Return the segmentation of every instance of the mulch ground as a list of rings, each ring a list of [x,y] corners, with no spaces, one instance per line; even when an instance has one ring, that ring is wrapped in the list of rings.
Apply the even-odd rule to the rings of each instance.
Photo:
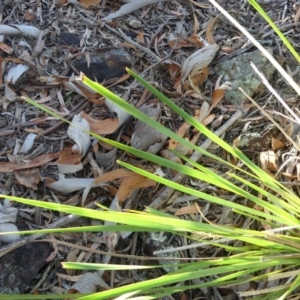
[[[232,57],[247,45],[247,39],[207,1],[191,3],[199,24],[195,24],[192,12],[187,2],[167,1],[144,7],[125,16],[104,23],[101,19],[122,6],[118,1],[104,1],[94,6],[89,6],[88,2],[59,1],[8,1],[2,3],[0,33],[0,72],[1,76],[0,121],[0,162],[12,162],[11,169],[0,171],[0,193],[73,205],[82,205],[81,191],[64,194],[49,189],[46,182],[58,180],[58,170],[55,161],[56,157],[21,170],[16,165],[30,162],[34,159],[48,153],[59,153],[74,142],[67,134],[68,125],[31,106],[21,97],[29,97],[69,120],[82,111],[94,118],[101,121],[113,120],[116,116],[105,105],[101,96],[91,95],[82,88],[76,91],[66,84],[72,74],[82,71],[89,77],[100,82],[135,106],[140,107],[144,104],[157,104],[157,100],[127,75],[125,68],[129,67],[157,88],[192,116],[201,108],[204,101],[210,101],[216,83],[213,79],[212,67],[208,70],[207,79],[199,85],[200,94],[188,87],[184,90],[178,89],[178,77],[184,60],[201,47],[201,39],[214,39],[220,48],[211,65]],[[59,293],[68,290],[77,279],[77,274],[67,273],[59,265],[60,261],[72,261],[93,244],[94,249],[107,251],[98,235],[62,234],[54,236],[58,240],[66,241],[67,245],[58,245],[54,255],[42,269],[34,271],[28,287],[21,287],[20,292],[38,291]],[[292,72],[298,65],[270,27],[245,1],[218,1],[232,15],[262,44],[273,49],[274,55],[283,66]],[[299,51],[299,8],[296,1],[278,1],[262,3],[267,13],[291,42]],[[105,146],[94,141],[83,160],[83,169],[65,176],[79,178],[95,178],[99,175],[120,168],[114,162],[104,166],[95,166],[95,150]],[[65,216],[23,206],[19,210],[18,224],[28,223],[31,228],[43,228]],[[127,208],[142,210],[145,205],[149,206],[164,191],[163,187],[138,189],[122,205]],[[145,243],[145,236],[139,235],[134,242],[130,236],[118,244],[116,249],[124,254],[151,256],[155,246]],[[222,136],[229,144],[241,133],[246,123],[252,119],[254,126],[267,123],[260,112],[252,109]],[[101,198],[101,203],[109,207],[113,197],[112,192],[118,190],[119,184],[116,180],[111,182],[112,190],[92,189],[85,201],[85,205]],[[225,210],[217,205],[208,205],[200,202],[206,218],[212,222],[236,223],[229,215],[224,219]],[[129,144],[135,129],[135,120],[129,120],[125,126],[103,136]],[[279,76],[275,76],[272,83],[289,105],[298,108],[296,95]],[[159,209],[173,214],[194,200],[179,194],[174,194],[171,202],[162,204]],[[160,122],[176,132],[184,122],[166,107],[162,105]],[[215,118],[225,115],[219,126],[238,110],[239,106],[229,105],[224,98],[214,109]],[[167,299],[195,299],[199,297],[214,297],[216,290],[193,290],[184,296],[176,294]],[[115,286],[137,281],[140,277],[126,271],[115,273]],[[114,156],[139,166],[146,166],[145,162],[118,151]],[[215,193],[221,193],[204,184],[185,179],[184,184]],[[35,134],[34,141],[29,151],[21,151],[24,142],[29,133]],[[205,157],[199,161],[219,172],[226,171]],[[285,112],[275,100],[267,103],[265,108]],[[200,251],[202,256],[223,255],[212,248]],[[264,105],[271,93],[254,96],[260,105]],[[184,212],[182,218],[199,221],[199,214]],[[142,273],[145,279],[160,276],[164,271]],[[91,262],[101,262],[100,254],[93,254],[85,260]],[[234,298],[232,291],[222,290],[218,296],[224,297],[230,295]],[[114,262],[128,264],[129,259],[116,257]],[[180,240],[174,238],[171,243],[174,247],[183,244]],[[14,33],[15,25],[28,25],[32,27],[20,27],[20,32]],[[85,224],[91,221],[75,220],[72,225]],[[221,150],[211,147],[210,151],[225,156]],[[186,251],[186,257],[193,257],[201,254]],[[110,275],[105,273],[104,281],[111,282]],[[170,179],[174,174],[166,171]],[[72,244],[82,247],[74,249]],[[294,73],[296,81],[299,74]]]

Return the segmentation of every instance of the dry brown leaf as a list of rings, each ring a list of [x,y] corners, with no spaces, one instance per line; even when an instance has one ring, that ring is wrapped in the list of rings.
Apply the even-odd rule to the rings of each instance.
[[[206,126],[212,122],[213,122],[213,121],[215,118],[215,114],[211,114],[207,116],[201,123],[205,126]]]
[[[177,134],[181,137],[186,137],[189,129],[192,126],[186,122],[184,123],[183,123],[177,131]],[[169,144],[168,149],[175,149],[179,143],[178,142],[171,138],[169,141]]]
[[[76,248],[72,248],[68,253],[67,256],[67,260],[65,261],[70,262],[75,262],[77,261],[77,257],[80,250],[81,249]],[[74,272],[75,271],[71,269],[67,269],[66,272],[68,275],[72,275]]]
[[[222,89],[218,89],[214,91],[212,97],[211,104],[209,112],[211,112],[211,110],[217,106],[220,101],[221,101],[225,94],[225,91]]]
[[[0,162],[0,171],[1,173],[12,172],[16,170],[26,169],[40,166],[45,164],[51,161],[59,156],[59,153],[48,153],[37,157],[32,160],[28,162],[13,163],[11,162]]]
[[[193,36],[186,38],[181,38],[183,37],[176,38],[175,36],[171,35],[170,34],[168,42],[169,46],[173,49],[179,49],[189,47],[195,47],[200,48],[204,47],[203,41],[196,35],[197,36]]]
[[[5,43],[4,42],[0,42],[0,49],[7,53],[8,54],[12,54],[13,52],[13,48],[9,46]]]
[[[78,171],[82,169],[82,165],[81,161],[82,155],[81,155],[77,153],[73,153],[72,148],[73,145],[70,145],[63,149],[63,150],[59,158],[56,162],[60,173],[64,174],[69,173],[73,173]]]
[[[79,0],[79,3],[83,6],[87,8],[91,6],[99,5],[98,4],[102,1],[100,0]]]
[[[95,179],[94,183],[96,184],[98,183],[112,181],[118,179],[132,176],[133,173],[129,171],[121,169],[117,169],[112,171],[111,171],[102,175]]]
[[[136,51],[136,47],[132,44],[128,42],[124,42],[124,43],[117,44],[120,46],[118,47],[131,48]]]
[[[43,131],[44,129],[36,127],[34,128],[24,128],[24,131],[30,133],[39,133]]]
[[[145,188],[152,187],[156,186],[156,182],[152,180],[138,174],[132,173],[131,176],[124,179],[119,188],[117,195],[120,202],[124,202],[131,193],[135,190],[141,188]]]
[[[295,175],[293,175],[286,172],[281,172],[280,174],[284,176],[289,179],[294,179],[299,178]]]
[[[118,118],[111,118],[103,120],[98,120],[94,119],[84,112],[83,111],[83,116],[88,122],[90,127],[90,131],[92,132],[100,135],[105,134],[110,134],[115,132],[118,128],[119,127],[119,123]]]
[[[300,14],[300,7],[299,7],[294,17],[294,21],[295,23],[299,22]]]
[[[14,174],[19,183],[29,188],[36,190],[38,189],[37,185],[42,179],[40,172],[38,168],[31,168],[33,169],[28,169],[18,170],[14,171]]]
[[[34,15],[32,12],[32,10],[25,10],[24,17],[25,20],[29,21],[33,20],[35,16]]]
[[[179,209],[175,212],[175,216],[185,215],[186,214],[199,213],[199,209],[202,209],[198,206],[194,205],[189,205],[191,206],[186,206]]]
[[[216,43],[213,36],[212,31],[213,31],[213,27],[217,21],[220,16],[222,16],[222,14],[220,14],[211,20],[210,21],[206,29],[206,39],[209,44],[214,44]]]
[[[145,42],[144,36],[144,32],[142,31],[138,33],[136,37],[137,42],[138,42],[142,44],[146,43]]]
[[[181,69],[180,65],[174,62],[172,62],[167,65],[167,67],[168,71],[171,77],[171,80],[179,79],[178,78],[180,75]]]
[[[287,145],[286,144],[277,139],[272,137],[271,145],[273,150],[275,151],[283,148]]]
[[[189,78],[190,83],[192,83],[191,86],[196,86],[196,87],[204,83],[206,80],[208,76],[209,72],[209,68],[208,67],[204,67],[206,68],[202,69],[200,73]]]

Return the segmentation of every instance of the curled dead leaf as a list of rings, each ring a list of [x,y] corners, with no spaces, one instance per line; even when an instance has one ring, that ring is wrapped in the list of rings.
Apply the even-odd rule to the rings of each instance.
[[[194,76],[200,74],[203,69],[208,66],[213,59],[217,52],[219,48],[218,44],[214,44],[212,45],[209,44],[204,47],[196,51],[189,56],[184,62],[182,66],[181,80],[182,84],[188,77],[189,76],[193,77]]]

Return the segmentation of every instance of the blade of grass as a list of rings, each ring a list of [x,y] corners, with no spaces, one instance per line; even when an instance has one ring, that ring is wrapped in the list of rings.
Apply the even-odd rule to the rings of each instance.
[[[289,41],[280,30],[267,14],[265,12],[262,7],[258,4],[256,0],[248,0],[248,1],[255,9],[267,22],[273,29],[277,34],[278,35],[285,45],[290,51],[298,61],[300,64],[300,56]]]
[[[233,202],[227,201],[223,199],[201,192],[191,188],[186,187],[182,185],[150,173],[144,170],[142,170],[129,164],[119,161],[118,162],[120,165],[127,168],[132,171],[165,185],[187,194],[195,196],[201,198],[199,199],[204,199],[210,202],[225,206],[242,211],[246,212],[250,215],[254,215],[259,216],[263,218],[269,219],[279,223],[283,220],[280,216],[271,215]],[[294,225],[299,224],[298,220],[296,224],[293,223],[288,225]],[[268,203],[264,205],[269,205]]]

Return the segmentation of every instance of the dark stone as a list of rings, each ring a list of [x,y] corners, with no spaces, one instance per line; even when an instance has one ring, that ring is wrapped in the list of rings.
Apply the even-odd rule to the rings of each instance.
[[[73,67],[79,72],[83,73],[92,80],[96,79],[97,81],[101,82],[106,79],[122,77],[126,72],[126,67],[131,67],[130,57],[124,49],[120,48],[116,48],[105,52],[101,50],[97,51],[94,53],[90,54],[90,61],[89,68],[85,58],[78,61],[72,62]],[[74,72],[71,68],[67,75],[67,76],[71,76]]]
[[[76,35],[72,33],[68,32],[64,32],[59,35],[59,43],[63,45],[70,46],[79,46],[80,42],[80,38]]]
[[[48,243],[42,242],[32,242],[34,243],[29,243],[10,252],[1,257],[0,258],[0,294],[20,294],[25,292],[31,282],[37,275],[42,266],[46,264],[45,259],[50,255],[52,251]]]

